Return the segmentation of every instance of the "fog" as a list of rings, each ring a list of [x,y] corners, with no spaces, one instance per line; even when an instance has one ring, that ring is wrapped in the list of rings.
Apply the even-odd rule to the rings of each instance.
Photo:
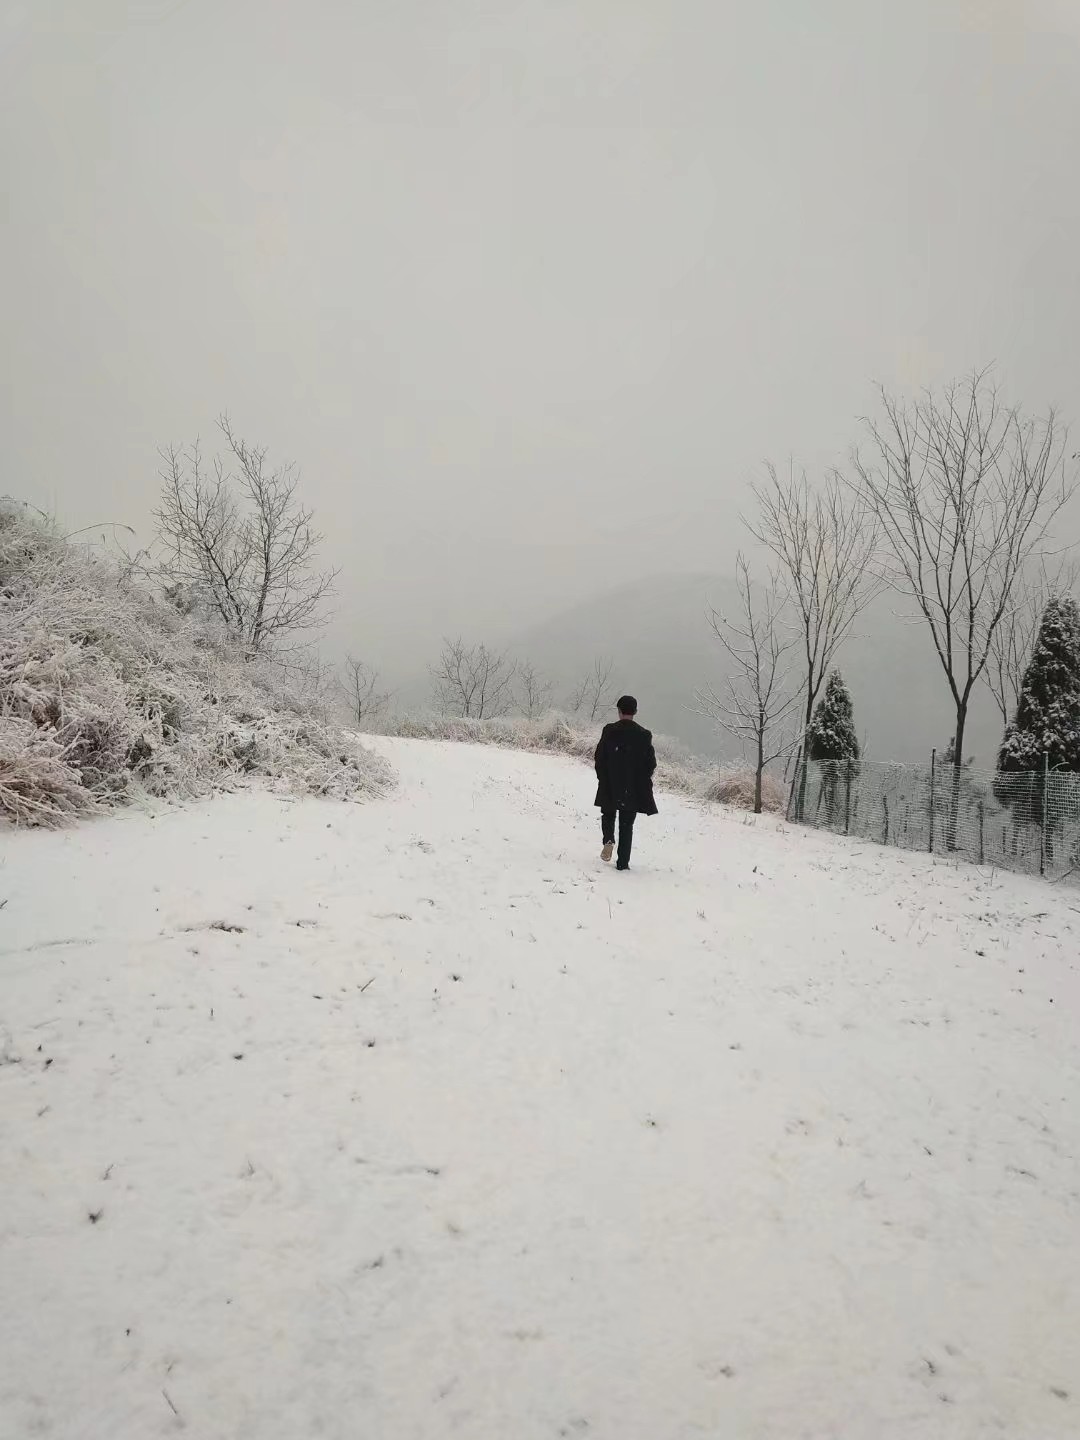
[[[506,642],[593,596],[660,577],[728,574],[742,535],[738,520],[765,459],[794,457],[814,474],[844,459],[878,381],[898,390],[934,383],[991,362],[1010,397],[1080,418],[1076,299],[1080,198],[1073,171],[1080,130],[1080,23],[1072,0],[818,0],[630,0],[420,3],[416,0],[38,0],[0,7],[0,165],[3,178],[0,488],[57,512],[68,527],[122,520],[148,539],[159,445],[211,436],[222,409],[243,435],[298,463],[341,581],[325,651],[356,650],[404,685],[421,672],[445,633]],[[908,688],[903,726],[944,744],[949,709],[928,643],[926,693]],[[615,651],[610,605],[593,647]]]

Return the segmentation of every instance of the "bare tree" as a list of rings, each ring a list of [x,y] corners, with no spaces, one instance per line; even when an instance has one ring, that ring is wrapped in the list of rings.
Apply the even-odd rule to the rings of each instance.
[[[434,698],[442,713],[467,718],[486,719],[504,716],[511,709],[516,665],[503,653],[493,651],[484,645],[466,646],[460,637],[455,640],[446,640],[438,664],[431,669]]]
[[[865,419],[869,453],[853,455],[856,489],[877,520],[884,541],[882,576],[894,589],[911,597],[929,629],[955,708],[953,800],[947,830],[947,845],[954,846],[965,730],[972,691],[987,667],[995,634],[1015,602],[1019,581],[1046,542],[1049,526],[1068,501],[1076,483],[1066,472],[1066,431],[1052,409],[1040,420],[1026,417],[1018,407],[1006,406],[985,372],[976,372],[967,381],[950,383],[939,395],[928,391],[912,402],[900,401],[881,389],[882,419]]]
[[[343,681],[343,687],[347,697],[352,717],[358,725],[379,713],[385,708],[390,698],[390,693],[379,688],[380,672],[349,653],[346,657]]]
[[[591,667],[570,693],[567,703],[571,715],[588,714],[589,721],[594,723],[611,698],[609,688],[610,679],[613,668],[613,660],[597,656],[593,662]]]
[[[207,472],[198,442],[188,448],[163,450],[162,493],[155,515],[166,558],[160,568],[163,581],[181,606],[199,605],[214,613],[250,656],[288,641],[325,623],[324,603],[332,592],[337,571],[314,568],[322,536],[311,527],[312,512],[297,499],[298,475],[293,465],[269,469],[265,449],[250,447],[236,435],[225,415],[218,423],[228,445],[231,467],[218,457]]]
[[[782,480],[772,464],[768,464],[769,483],[752,487],[759,508],[755,521],[746,523],[752,535],[769,550],[784,574],[787,592],[796,612],[804,666],[803,745],[821,687],[871,588],[871,565],[876,550],[875,525],[865,506],[832,474],[820,490],[811,489],[804,471],[797,477],[792,466]],[[799,813],[804,799],[800,788]]]
[[[991,638],[988,660],[984,678],[1002,718],[1003,725],[1007,726],[1016,713],[1024,673],[1031,659],[1043,614],[1050,600],[1070,593],[1077,583],[1077,567],[1075,562],[1063,559],[1051,570],[1043,563],[1035,577],[1022,577],[1014,590],[1013,600]]]
[[[755,813],[761,814],[763,773],[768,765],[792,748],[792,741],[784,726],[798,706],[801,691],[790,684],[786,659],[796,643],[796,637],[781,624],[784,604],[778,577],[772,574],[768,589],[758,596],[753,587],[746,558],[740,554],[736,564],[742,614],[735,623],[714,610],[709,611],[709,624],[735,667],[722,694],[710,687],[696,692],[697,708],[742,743],[751,745],[755,768]]]
[[[553,683],[539,672],[531,662],[526,661],[518,664],[516,668],[516,675],[519,707],[523,715],[530,719],[538,718],[547,712],[550,707],[554,688]]]

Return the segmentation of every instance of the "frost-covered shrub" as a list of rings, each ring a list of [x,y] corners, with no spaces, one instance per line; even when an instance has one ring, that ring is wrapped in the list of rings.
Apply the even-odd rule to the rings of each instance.
[[[55,823],[106,804],[124,802],[140,791],[165,798],[194,796],[252,775],[304,793],[343,797],[379,794],[392,782],[389,767],[352,737],[344,737],[303,672],[288,672],[269,658],[246,662],[224,636],[134,580],[127,569],[97,550],[68,542],[23,508],[4,501],[0,506],[0,812],[19,823]]]
[[[83,784],[79,771],[72,765],[55,733],[28,720],[5,715],[0,720],[0,815],[18,824],[48,824],[89,812],[96,806],[93,797]]]

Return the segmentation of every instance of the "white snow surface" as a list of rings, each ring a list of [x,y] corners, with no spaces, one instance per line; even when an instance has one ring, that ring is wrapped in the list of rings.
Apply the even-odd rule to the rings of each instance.
[[[5,1439],[410,1440],[789,1440],[825,1437],[1051,1440],[1080,1435],[1080,901],[1077,891],[837,839],[661,796],[661,817],[640,821],[631,873],[602,866],[588,771],[560,758],[437,743],[377,740],[402,775],[396,795],[358,806],[245,792],[150,816],[126,813],[68,831],[0,836],[0,1436]]]

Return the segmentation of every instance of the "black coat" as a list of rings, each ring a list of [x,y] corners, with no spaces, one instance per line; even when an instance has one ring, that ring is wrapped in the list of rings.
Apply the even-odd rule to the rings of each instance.
[[[657,763],[651,733],[632,720],[621,720],[605,726],[596,750],[595,763],[598,785],[595,805],[605,810],[627,809],[648,815],[658,814],[653,794],[652,779]]]

